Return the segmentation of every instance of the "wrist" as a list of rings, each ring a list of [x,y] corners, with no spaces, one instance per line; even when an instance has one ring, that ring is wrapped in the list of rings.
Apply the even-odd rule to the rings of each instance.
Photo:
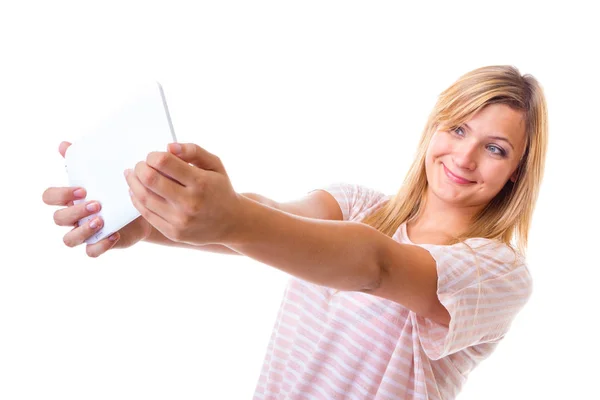
[[[153,243],[165,241],[167,239],[159,231],[150,224],[147,220],[140,216],[141,234],[141,241],[153,242]]]
[[[140,240],[147,240],[152,234],[155,229],[149,222],[142,217],[141,216],[142,232],[142,239]]]
[[[252,234],[252,227],[258,228],[252,222],[257,211],[257,208],[263,207],[263,205],[241,194],[236,193],[237,203],[237,211],[232,219],[232,222],[226,231],[220,244],[227,246],[237,245],[242,244],[247,241],[248,237]]]

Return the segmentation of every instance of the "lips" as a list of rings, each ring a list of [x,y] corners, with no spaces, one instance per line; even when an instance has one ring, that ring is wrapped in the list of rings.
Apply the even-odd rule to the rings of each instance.
[[[474,181],[470,181],[462,177],[458,176],[454,174],[442,164],[445,173],[448,177],[450,179],[454,182],[460,184],[467,184],[474,183]]]

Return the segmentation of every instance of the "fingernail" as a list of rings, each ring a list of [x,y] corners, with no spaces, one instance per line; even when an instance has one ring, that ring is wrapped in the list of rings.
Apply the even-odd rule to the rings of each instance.
[[[118,238],[118,234],[116,233],[114,234],[109,237],[109,241],[113,242],[117,240]]]
[[[98,218],[94,218],[90,223],[90,228],[95,229],[99,226],[99,222],[100,222]]]
[[[94,212],[98,211],[99,207],[99,205],[97,202],[93,202],[86,205],[86,209],[90,212]]]
[[[131,170],[132,169],[126,169],[124,172],[124,174],[126,177],[130,174]]]
[[[85,190],[80,188],[74,191],[74,196],[77,198],[81,198],[85,197]]]
[[[181,154],[182,150],[182,149],[181,145],[177,143],[174,143],[170,145],[170,147],[171,151],[175,154]]]

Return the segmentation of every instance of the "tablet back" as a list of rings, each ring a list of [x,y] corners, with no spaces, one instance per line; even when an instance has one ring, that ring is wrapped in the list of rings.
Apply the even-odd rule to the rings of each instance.
[[[103,239],[122,228],[140,215],[131,202],[128,186],[123,173],[126,168],[134,168],[137,162],[146,160],[148,153],[155,151],[167,151],[168,143],[177,142],[162,87],[157,81],[148,83],[135,85],[126,98],[119,99],[119,106],[96,124],[93,128],[86,132],[66,150],[65,164],[70,186],[80,186],[86,189],[87,197],[76,202],[96,200],[101,203],[101,211],[78,222],[80,226],[98,214],[104,219],[104,226],[85,242],[91,244]]]

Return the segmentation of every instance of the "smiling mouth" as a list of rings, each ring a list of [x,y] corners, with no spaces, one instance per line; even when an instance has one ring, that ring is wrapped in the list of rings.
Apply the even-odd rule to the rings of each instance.
[[[454,174],[442,163],[443,168],[446,175],[449,179],[456,183],[461,184],[468,184],[475,183],[474,181],[470,181],[463,178]]]

